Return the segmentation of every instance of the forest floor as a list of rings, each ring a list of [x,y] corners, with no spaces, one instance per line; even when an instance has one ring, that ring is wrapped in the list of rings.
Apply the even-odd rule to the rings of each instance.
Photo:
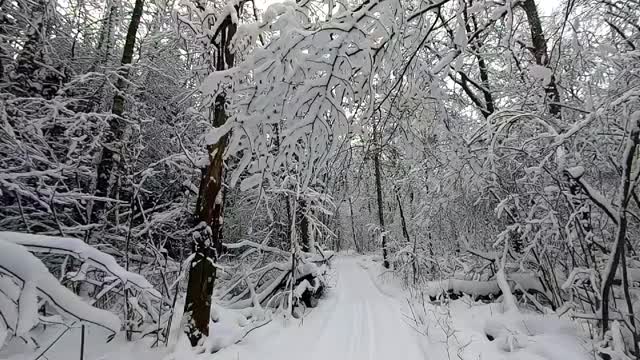
[[[291,319],[289,325],[276,332],[268,327],[258,329],[241,343],[222,350],[215,355],[216,359],[232,360],[241,359],[284,360],[288,359],[331,360],[345,359],[390,360],[400,355],[405,360],[429,359],[418,338],[418,334],[405,323],[401,308],[401,299],[395,298],[383,293],[373,280],[368,272],[355,257],[338,257],[333,264],[336,278],[335,285],[327,294],[327,298],[300,320]]]
[[[397,360],[454,360],[573,360],[594,359],[592,344],[574,322],[559,318],[552,314],[542,315],[533,313],[505,314],[501,304],[476,302],[467,297],[453,301],[431,302],[423,296],[401,286],[401,282],[392,272],[382,268],[378,257],[342,255],[334,259],[328,276],[329,288],[317,307],[306,311],[301,319],[275,314],[270,322],[246,334],[246,328],[253,328],[252,324],[239,325],[235,310],[220,309],[221,321],[211,324],[212,341],[220,345],[221,350],[213,354],[207,353],[195,354],[184,338],[169,347],[150,348],[153,339],[146,338],[127,343],[121,333],[112,342],[104,343],[108,333],[98,328],[88,327],[84,360],[290,360]],[[4,349],[0,357],[15,360],[35,360],[48,343],[57,342],[39,359],[54,360],[79,359],[80,331],[76,327],[55,342],[57,330],[51,328],[39,336],[40,350],[32,351]],[[487,338],[488,330],[496,339]]]
[[[297,360],[301,359],[314,360],[415,360],[578,360],[593,359],[592,345],[574,322],[559,318],[553,314],[542,315],[522,309],[521,313],[505,313],[501,302],[483,303],[464,297],[454,301],[430,302],[427,297],[403,287],[394,273],[383,268],[377,256],[352,256],[343,254],[332,261],[328,292],[317,308],[309,309],[301,320],[277,316],[267,325],[252,332],[239,343],[227,347],[214,354],[204,354],[194,357],[188,348],[178,349],[165,360]],[[224,327],[217,327],[217,335],[224,337]],[[487,335],[488,331],[493,334],[492,340]]]

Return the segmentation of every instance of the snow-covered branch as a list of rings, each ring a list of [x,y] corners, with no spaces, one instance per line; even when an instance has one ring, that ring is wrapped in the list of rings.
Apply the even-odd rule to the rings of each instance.
[[[0,276],[0,312],[2,316],[0,320],[5,321],[6,327],[12,331],[14,335],[21,336],[25,335],[39,322],[38,307],[38,297],[43,299],[65,317],[100,326],[117,333],[120,329],[120,321],[117,316],[105,310],[98,309],[91,306],[58,282],[41,261],[33,255],[22,245],[0,238],[0,270],[4,275]]]

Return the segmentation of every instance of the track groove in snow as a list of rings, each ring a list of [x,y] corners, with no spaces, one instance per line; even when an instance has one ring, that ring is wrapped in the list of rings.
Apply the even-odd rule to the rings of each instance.
[[[418,342],[417,335],[403,321],[399,303],[394,299],[380,292],[366,271],[358,263],[356,258],[345,257],[336,259],[334,265],[337,275],[336,287],[332,289],[327,299],[321,301],[320,305],[301,321],[294,320],[274,334],[274,329],[270,327],[263,330],[257,330],[255,335],[247,337],[243,343],[229,347],[214,355],[215,359],[266,360],[308,359],[315,360],[393,360],[397,359],[410,360],[423,360],[428,358]]]

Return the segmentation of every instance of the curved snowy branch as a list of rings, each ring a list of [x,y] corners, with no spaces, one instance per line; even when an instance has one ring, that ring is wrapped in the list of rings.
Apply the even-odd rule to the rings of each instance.
[[[1,293],[16,304],[16,324],[5,324],[18,336],[24,335],[38,323],[37,296],[44,299],[65,317],[100,326],[114,332],[120,331],[120,321],[117,316],[107,311],[95,308],[85,302],[68,289],[60,284],[41,261],[28,251],[26,247],[0,238],[0,271],[16,281],[23,283],[18,295],[17,291],[9,291]],[[0,284],[6,285],[8,281],[4,281]],[[7,307],[3,307],[3,312]]]
[[[73,257],[84,263],[101,270],[119,279],[127,287],[132,286],[158,299],[162,298],[161,294],[142,276],[128,271],[121,267],[113,257],[98,250],[88,245],[79,239],[27,234],[11,232],[0,232],[0,240],[24,246],[31,252],[46,254],[57,254],[68,255]]]

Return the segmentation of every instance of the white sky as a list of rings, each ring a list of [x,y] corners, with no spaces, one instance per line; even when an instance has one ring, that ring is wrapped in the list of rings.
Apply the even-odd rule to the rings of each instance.
[[[550,15],[552,11],[561,5],[561,0],[536,0],[536,1],[538,5],[538,10],[540,11],[541,15]]]

